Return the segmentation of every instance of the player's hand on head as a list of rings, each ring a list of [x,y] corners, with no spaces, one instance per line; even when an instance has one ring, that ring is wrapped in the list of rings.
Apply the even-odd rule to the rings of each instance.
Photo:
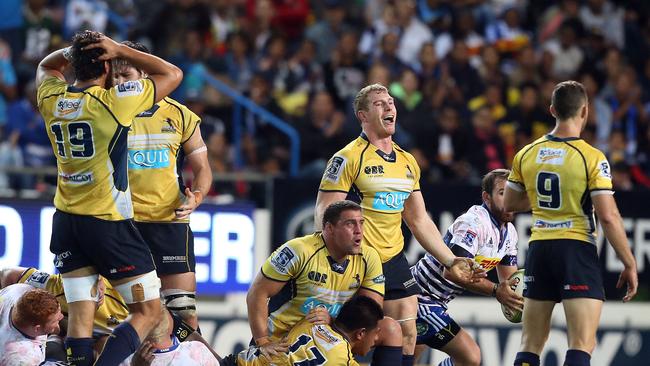
[[[105,61],[121,56],[120,50],[125,46],[118,43],[113,40],[107,36],[102,33],[100,37],[96,42],[92,42],[87,44],[82,47],[83,50],[87,50],[91,49],[100,48],[104,50],[104,53],[98,57],[95,61]]]
[[[306,318],[310,323],[318,325],[330,324],[331,317],[327,309],[323,307],[317,307],[310,310],[306,317]]]
[[[622,298],[624,302],[628,302],[633,299],[636,295],[638,286],[638,276],[637,272],[636,267],[630,267],[623,270],[620,275],[617,283],[616,288],[622,288],[626,283],[627,287],[626,295]]]
[[[194,192],[190,189],[186,187],[185,192],[185,199],[182,205],[175,209],[175,219],[183,219],[188,218],[191,213],[198,207],[201,202],[201,192]]]
[[[131,360],[131,366],[147,366],[151,365],[154,359],[153,353],[155,350],[152,343],[148,340],[144,340],[140,345],[134,354]]]
[[[505,306],[517,311],[523,311],[523,307],[524,301],[523,297],[518,295],[512,288],[511,286],[515,286],[517,282],[517,278],[511,278],[510,280],[501,282],[498,285],[496,292],[496,297],[497,301]]]

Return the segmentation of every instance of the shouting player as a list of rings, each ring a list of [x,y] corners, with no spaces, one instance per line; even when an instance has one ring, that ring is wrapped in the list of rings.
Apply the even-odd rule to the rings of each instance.
[[[160,312],[160,284],[149,249],[133,224],[133,211],[127,173],[127,133],[135,116],[151,107],[170,93],[182,80],[182,72],[177,67],[161,59],[117,43],[98,32],[84,31],[75,34],[71,48],[53,52],[42,60],[37,69],[38,103],[57,160],[58,178],[50,249],[55,255],[55,266],[62,275],[68,306],[68,335],[66,345],[69,361],[76,365],[91,365],[94,359],[92,332],[97,292],[98,273],[109,280],[127,303],[131,314],[130,318],[115,328],[101,355],[97,358],[96,365],[115,365],[135,351],[141,341],[157,322]],[[114,58],[123,58],[147,73],[149,78],[121,84],[109,89],[103,88],[110,76],[110,61]],[[70,63],[73,67],[75,82],[71,85],[66,84],[63,71]]]
[[[318,231],[326,207],[333,202],[345,199],[350,190],[357,194],[361,202],[365,218],[364,243],[376,249],[381,259],[386,282],[386,294],[383,306],[385,313],[401,322],[404,340],[403,346],[404,358],[403,365],[413,365],[416,338],[417,296],[419,289],[410,271],[408,262],[403,252],[404,240],[401,229],[402,217],[420,244],[446,267],[451,269],[450,274],[458,284],[471,282],[471,261],[457,258],[444,243],[436,226],[427,214],[419,185],[420,169],[413,156],[399,147],[392,140],[397,120],[397,112],[392,98],[385,87],[379,84],[372,84],[360,90],[354,100],[354,111],[361,124],[362,132],[360,136],[334,155],[330,160],[321,182],[317,198],[315,214],[315,224]]]
[[[450,357],[440,363],[440,366],[462,365],[473,366],[480,366],[481,356],[479,347],[469,334],[447,313],[448,303],[466,289],[481,294],[495,297],[501,303],[511,308],[521,310],[524,300],[512,290],[507,280],[517,269],[517,234],[512,222],[514,215],[504,210],[503,198],[509,170],[497,169],[486,174],[482,181],[482,198],[483,204],[470,207],[468,211],[457,218],[447,231],[444,237],[445,242],[456,256],[471,258],[488,271],[496,267],[499,280],[498,284],[486,279],[468,285],[460,286],[444,277],[444,267],[431,254],[427,254],[410,269],[422,291],[418,298],[417,342],[447,353]],[[418,346],[420,352],[424,346]]]
[[[505,194],[505,208],[509,211],[526,211],[532,208],[533,226],[526,260],[522,343],[514,365],[540,365],[540,356],[549,333],[551,316],[555,303],[562,302],[566,317],[569,348],[566,355],[564,366],[588,366],[596,342],[596,335],[603,302],[605,297],[602,276],[597,253],[593,212],[594,208],[607,239],[624,265],[617,286],[627,285],[627,292],[623,300],[628,302],[636,295],[638,281],[635,259],[628,245],[625,230],[613,195],[610,165],[602,152],[579,138],[587,122],[588,108],[587,94],[583,85],[573,80],[557,84],[552,95],[550,112],[556,119],[555,128],[547,135],[524,147],[515,155]]]
[[[167,96],[155,104],[152,108],[137,115],[129,131],[128,144],[128,156],[129,178],[133,202],[135,224],[151,251],[161,283],[162,295],[168,308],[182,317],[192,328],[197,329],[195,260],[193,234],[189,225],[189,216],[200,203],[209,190],[212,181],[212,177],[207,157],[207,150],[198,127],[199,117],[183,105]],[[146,78],[147,74],[141,69],[136,68],[125,59],[119,58],[112,62],[115,85]],[[184,157],[188,160],[194,175],[192,188],[185,187],[181,174]],[[147,48],[136,42],[122,42],[128,46],[142,52],[148,53]]]

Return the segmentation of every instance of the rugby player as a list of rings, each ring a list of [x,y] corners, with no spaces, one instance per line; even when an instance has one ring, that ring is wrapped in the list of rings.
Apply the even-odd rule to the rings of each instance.
[[[443,239],[456,256],[471,258],[488,272],[496,267],[499,283],[484,279],[477,283],[460,286],[444,277],[444,267],[431,254],[427,254],[410,269],[421,290],[418,300],[418,312],[417,327],[418,333],[416,355],[420,353],[426,345],[447,353],[450,357],[441,362],[440,366],[462,365],[475,366],[480,365],[481,355],[479,347],[469,334],[447,313],[448,304],[466,289],[483,295],[496,297],[499,302],[513,309],[522,310],[523,298],[515,293],[507,280],[517,269],[517,245],[518,237],[512,221],[515,215],[504,210],[503,201],[505,186],[510,171],[505,169],[496,169],[485,175],[482,181],[482,204],[470,207],[468,211],[457,218],[447,231]]]
[[[272,348],[271,344],[284,338],[294,326],[304,318],[315,324],[328,324],[331,317],[335,317],[339,312],[343,303],[356,294],[370,297],[379,304],[383,303],[384,281],[379,256],[373,248],[361,245],[364,221],[361,208],[358,204],[350,201],[339,201],[331,204],[326,208],[323,217],[323,231],[291,240],[279,247],[266,261],[249,289],[247,297],[248,315],[254,342],[261,354],[268,356]],[[401,348],[378,347],[374,354],[375,358],[395,359],[395,351],[401,360]]]
[[[514,364],[535,366],[540,364],[539,358],[549,333],[551,316],[555,303],[561,302],[565,311],[569,347],[563,365],[589,365],[592,352],[596,343],[596,333],[604,299],[603,281],[596,248],[594,209],[606,237],[624,266],[616,287],[627,285],[627,291],[622,301],[630,301],[636,294],[638,283],[636,263],[630,248],[612,190],[611,168],[604,154],[579,137],[587,122],[588,108],[587,94],[583,85],[573,80],[558,83],[552,93],[550,112],[556,118],[555,128],[548,134],[525,146],[515,155],[505,194],[505,210],[510,211],[526,211],[532,208],[533,220],[532,232],[526,259],[522,342]]]
[[[128,152],[129,181],[133,203],[135,224],[151,251],[161,283],[161,293],[169,310],[178,314],[195,330],[199,326],[196,312],[196,284],[193,234],[189,225],[189,215],[198,207],[210,188],[212,177],[207,157],[207,150],[198,127],[201,119],[185,106],[167,96],[155,104],[152,108],[137,115],[128,134]],[[147,74],[123,58],[112,59],[113,83],[117,85],[146,78]],[[192,187],[185,187],[181,176],[184,157],[190,163],[193,173]],[[127,41],[122,43],[141,52],[150,53],[142,44]]]
[[[59,172],[54,203],[57,210],[54,215],[50,248],[55,255],[55,266],[62,275],[68,306],[68,336],[65,343],[69,361],[76,365],[91,365],[94,357],[92,332],[97,293],[96,285],[99,274],[108,279],[128,305],[131,316],[114,329],[95,365],[115,365],[135,351],[141,341],[157,323],[160,311],[160,284],[149,249],[133,224],[133,212],[127,174],[127,133],[135,116],[151,107],[166,96],[180,83],[182,76],[181,70],[161,59],[117,43],[99,32],[83,31],[75,34],[71,47],[56,51],[45,57],[38,66],[36,78],[38,107],[44,119],[57,162]],[[148,78],[121,84],[109,89],[102,88],[111,76],[109,60],[121,57],[147,73]],[[63,71],[69,64],[73,67],[75,80],[72,85],[66,84]]]
[[[350,190],[357,195],[364,210],[365,228],[363,238],[363,243],[376,249],[381,259],[386,282],[386,294],[383,306],[385,313],[401,322],[404,341],[403,346],[404,358],[403,365],[412,365],[414,361],[413,355],[416,341],[417,295],[419,289],[410,271],[408,262],[403,252],[404,242],[401,225],[403,219],[419,243],[445,266],[451,270],[447,273],[457,284],[472,282],[471,260],[456,257],[444,243],[436,226],[427,214],[419,183],[420,169],[413,156],[399,147],[392,140],[397,120],[397,112],[392,98],[385,87],[379,84],[371,84],[360,90],[354,99],[354,111],[361,124],[362,135],[350,143],[331,158],[321,181],[317,198],[315,213],[315,230],[321,230],[321,220],[326,207],[333,202],[345,199]]]
[[[38,365],[45,361],[46,357],[45,348],[48,334],[59,334],[59,322],[63,317],[60,307],[54,296],[46,291],[23,284],[14,284],[0,290],[0,365],[7,366]]]

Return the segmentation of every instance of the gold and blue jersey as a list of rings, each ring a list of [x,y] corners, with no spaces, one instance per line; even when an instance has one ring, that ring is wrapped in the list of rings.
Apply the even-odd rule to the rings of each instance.
[[[551,135],[546,135],[526,146],[515,155],[511,173],[508,179],[508,187],[526,193],[531,205],[533,217],[531,240],[573,239],[595,244],[595,225],[591,197],[600,194],[613,194],[610,165],[603,153],[579,138],[558,138]]]
[[[361,135],[333,156],[330,160],[320,184],[319,190],[325,192],[340,192],[347,193],[351,191],[359,197],[365,219],[363,236],[364,243],[376,249],[381,257],[382,262],[386,262],[402,251],[404,246],[404,240],[401,229],[402,214],[405,202],[412,192],[420,190],[420,169],[413,156],[400,148],[396,143],[392,144],[393,151],[388,155],[369,142],[365,135]]]
[[[379,256],[373,248],[363,246],[359,255],[350,255],[341,263],[335,262],[330,256],[320,232],[291,240],[280,247],[267,259],[262,268],[262,274],[269,279],[287,283],[282,292],[272,298],[270,304],[271,309],[268,320],[270,337],[276,340],[281,338],[313,308],[322,307],[327,308],[332,318],[337,315],[344,302],[351,298],[361,287],[383,295],[385,281]]]
[[[94,320],[94,332],[101,334],[110,334],[114,328],[126,319],[130,313],[127,305],[117,290],[116,291],[107,279],[100,277],[105,286],[104,303],[96,309]],[[34,287],[43,289],[54,295],[58,301],[60,305],[62,313],[67,316],[68,310],[68,305],[66,300],[61,276],[57,274],[51,274],[40,271],[34,268],[28,268],[19,278],[18,283],[24,283]]]
[[[288,352],[272,357],[270,360],[260,354],[256,346],[239,353],[236,362],[237,366],[300,366],[304,365],[315,366],[327,365],[340,366],[359,366],[353,356],[350,343],[343,335],[330,325],[315,325],[306,320],[302,320],[292,328],[287,337],[287,341],[290,345]]]
[[[184,185],[181,174],[183,158],[183,151],[182,146],[192,135],[200,122],[200,118],[185,106],[170,98],[165,98],[150,109],[137,115],[128,134],[128,157],[129,179],[134,209],[134,220],[145,222],[188,222],[190,219],[176,220],[174,210],[183,203],[184,195]]]
[[[150,108],[154,104],[155,86],[152,80],[146,79],[126,82],[107,90],[99,86],[91,86],[83,89],[68,85],[58,78],[49,77],[39,86],[37,95],[38,107],[44,119],[52,147],[57,159],[58,177],[54,204],[57,209],[70,214],[90,215],[101,219],[115,221],[133,218],[133,210],[128,181],[127,162],[127,134],[133,120],[137,114]]]

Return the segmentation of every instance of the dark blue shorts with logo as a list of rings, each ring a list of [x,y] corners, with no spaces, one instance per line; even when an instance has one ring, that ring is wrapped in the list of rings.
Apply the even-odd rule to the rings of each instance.
[[[194,237],[188,223],[156,223],[140,222],[136,221],[135,224],[151,251],[156,266],[156,270],[159,275],[182,273],[195,272]]]
[[[149,249],[134,224],[132,220],[111,221],[103,220],[90,216],[70,214],[57,209],[53,217],[50,251],[55,255],[55,266],[59,272],[63,274],[83,267],[92,266],[96,268],[98,273],[110,280],[119,279],[148,273],[155,269],[153,260]]]
[[[531,241],[528,249],[525,266],[524,287],[524,296],[535,300],[559,302],[564,299],[581,298],[591,298],[605,300],[602,274],[598,257],[596,246],[587,242],[568,239],[559,239],[557,240],[541,240]]]
[[[381,265],[385,279],[385,300],[394,300],[409,297],[420,293],[420,287],[416,282],[410,270],[410,266],[403,252],[400,253]]]
[[[435,301],[423,296],[418,296],[418,309],[416,325],[417,333],[417,344],[424,344],[435,349],[441,349],[455,337],[459,332],[461,328],[448,313],[445,306]]]

